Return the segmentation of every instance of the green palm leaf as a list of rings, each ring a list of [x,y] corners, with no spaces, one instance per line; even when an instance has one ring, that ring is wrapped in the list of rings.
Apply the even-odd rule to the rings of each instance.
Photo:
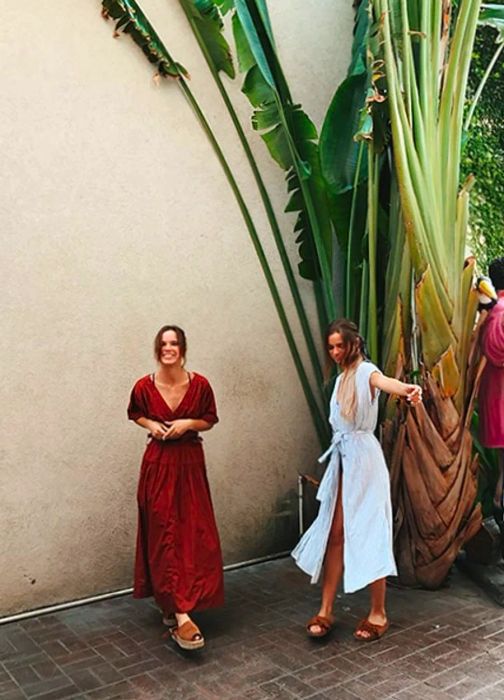
[[[223,33],[223,23],[219,11],[211,0],[194,0],[194,4],[187,3],[190,12],[205,45],[217,70],[225,73],[232,79],[236,76],[230,48]]]
[[[188,72],[181,64],[172,60],[152,26],[138,5],[127,0],[102,0],[102,13],[105,18],[110,17],[117,20],[116,29],[130,35],[133,40],[141,49],[151,63],[155,65],[160,75],[176,78],[181,77],[188,77]]]

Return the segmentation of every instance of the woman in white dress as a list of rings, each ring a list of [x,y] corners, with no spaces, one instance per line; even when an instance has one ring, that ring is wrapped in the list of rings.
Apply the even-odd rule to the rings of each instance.
[[[366,359],[363,340],[353,322],[343,319],[330,324],[325,337],[329,357],[343,370],[337,379],[331,400],[329,421],[333,431],[332,444],[319,461],[330,458],[317,495],[320,505],[318,516],[292,553],[299,567],[311,576],[312,584],[317,582],[323,569],[321,606],[319,611],[305,626],[310,637],[324,637],[334,625],[333,606],[338,586],[342,576],[345,593],[351,593],[370,584],[371,603],[369,615],[358,624],[353,636],[366,642],[381,637],[389,627],[385,606],[386,577],[397,573],[393,553],[393,530],[389,475],[381,447],[374,434],[378,415],[378,393],[382,391],[404,397],[414,405],[422,400],[422,388],[383,375],[377,367]]]

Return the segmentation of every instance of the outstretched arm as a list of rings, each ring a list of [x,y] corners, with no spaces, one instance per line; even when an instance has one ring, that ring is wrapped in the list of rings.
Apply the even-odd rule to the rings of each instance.
[[[422,390],[420,386],[413,384],[408,384],[387,376],[375,371],[370,376],[370,385],[372,389],[375,388],[379,389],[389,394],[393,394],[404,397],[413,404],[416,404],[422,401]]]

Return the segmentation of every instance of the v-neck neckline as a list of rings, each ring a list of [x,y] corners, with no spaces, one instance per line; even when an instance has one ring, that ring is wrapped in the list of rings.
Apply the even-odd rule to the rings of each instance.
[[[170,413],[174,415],[180,409],[188,394],[190,390],[194,380],[194,376],[191,377],[191,373],[186,370],[189,379],[189,383],[187,388],[181,399],[175,408],[172,408],[168,403],[162,394],[156,383],[155,374],[154,372],[151,376],[152,383],[154,388],[160,397],[163,402],[170,412]]]

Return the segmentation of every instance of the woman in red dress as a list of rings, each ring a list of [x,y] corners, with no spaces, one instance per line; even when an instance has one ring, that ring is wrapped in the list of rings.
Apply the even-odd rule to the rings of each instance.
[[[142,462],[138,491],[139,513],[133,596],[137,598],[153,596],[163,613],[165,622],[170,625],[172,638],[184,649],[196,649],[204,646],[204,637],[189,616],[190,612],[223,605],[223,570],[219,538],[211,501],[200,432],[211,429],[218,420],[213,392],[207,378],[185,369],[186,339],[183,330],[173,325],[161,327],[154,340],[154,352],[159,365],[157,372],[139,379],[132,390],[127,416],[150,433]]]

